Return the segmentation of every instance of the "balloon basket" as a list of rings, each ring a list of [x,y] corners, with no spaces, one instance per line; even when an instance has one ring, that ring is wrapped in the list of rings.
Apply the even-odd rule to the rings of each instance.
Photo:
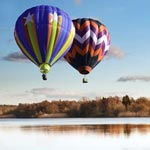
[[[46,74],[42,74],[42,78],[43,80],[47,80],[47,78]]]
[[[87,78],[83,78],[82,82],[84,83],[88,83],[88,79]]]

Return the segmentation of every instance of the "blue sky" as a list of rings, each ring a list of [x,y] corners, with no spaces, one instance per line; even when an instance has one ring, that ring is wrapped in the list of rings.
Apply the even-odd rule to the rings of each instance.
[[[88,0],[29,0],[22,1],[18,0],[1,0],[0,19],[0,69],[1,67],[0,76],[0,104],[10,104],[27,103],[38,102],[47,99],[47,100],[70,99],[79,100],[85,97],[92,99],[105,96],[123,96],[127,94],[132,97],[137,98],[142,96],[146,97],[150,97],[150,58],[150,8],[149,10],[150,0],[125,0],[116,0],[108,1],[96,0],[92,1]],[[96,18],[106,25],[111,35],[111,47],[109,52],[105,59],[95,67],[91,73],[87,77],[90,83],[86,84],[82,84],[82,75],[80,74],[67,63],[63,61],[57,62],[51,69],[46,82],[41,79],[41,74],[36,66],[25,59],[20,55],[20,51],[14,39],[14,29],[15,23],[19,15],[27,9],[38,5],[51,5],[59,7],[69,14],[72,19],[82,17],[87,17]]]

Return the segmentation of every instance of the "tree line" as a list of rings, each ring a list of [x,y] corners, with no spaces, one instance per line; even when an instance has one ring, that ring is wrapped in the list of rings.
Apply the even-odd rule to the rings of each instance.
[[[12,115],[17,118],[36,118],[44,116],[46,114],[51,116],[52,118],[53,114],[66,114],[63,116],[68,117],[149,117],[150,115],[150,99],[143,97],[136,99],[133,98],[126,95],[122,97],[121,98],[117,96],[104,98],[106,97],[98,98],[91,100],[87,98],[84,98],[78,101],[72,100],[66,100],[48,101],[46,100],[39,103],[25,104],[21,104],[21,103],[15,106],[13,105],[0,105],[0,117],[4,115],[8,116]]]

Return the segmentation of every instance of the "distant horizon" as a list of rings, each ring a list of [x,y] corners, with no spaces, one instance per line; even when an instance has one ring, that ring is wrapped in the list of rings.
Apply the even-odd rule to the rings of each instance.
[[[120,96],[114,95],[116,96],[105,96],[107,97],[104,96],[92,98],[84,97],[79,98],[81,99],[74,99],[72,98],[68,99],[70,98],[66,99],[68,98],[64,99],[59,98],[57,99],[45,99],[37,101],[33,101],[27,102],[29,101],[25,102],[27,101],[15,103],[0,103],[0,105],[14,105],[25,104],[29,104],[40,103],[46,101],[50,102],[59,101],[77,101],[75,102],[84,101],[90,101],[97,100],[103,98],[116,97],[120,98],[121,101],[123,97],[127,95]],[[128,95],[130,99],[132,99],[137,100],[141,98],[146,98],[144,99],[150,100],[150,97],[145,97],[143,96],[135,98],[134,97],[130,97],[130,95]]]

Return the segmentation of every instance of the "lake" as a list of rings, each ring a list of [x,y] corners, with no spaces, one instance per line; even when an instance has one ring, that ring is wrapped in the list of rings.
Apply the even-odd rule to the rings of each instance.
[[[88,118],[68,119],[64,118],[58,119],[46,119],[0,119],[0,150],[135,150],[133,149],[140,150],[150,150],[150,118]]]

